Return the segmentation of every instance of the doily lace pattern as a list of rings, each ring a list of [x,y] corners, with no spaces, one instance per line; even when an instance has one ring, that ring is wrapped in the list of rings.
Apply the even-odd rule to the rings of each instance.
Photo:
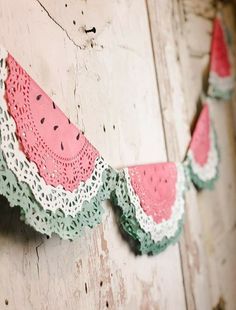
[[[104,172],[103,177],[104,181],[96,197],[92,198],[90,202],[85,201],[82,206],[81,211],[77,213],[74,217],[68,216],[64,216],[64,213],[59,209],[54,212],[44,210],[36,200],[29,187],[25,182],[19,182],[14,174],[7,166],[5,159],[1,150],[0,151],[0,194],[7,198],[11,207],[19,206],[20,208],[21,218],[24,222],[32,227],[37,231],[50,237],[52,233],[58,234],[63,239],[68,239],[72,240],[77,236],[81,236],[85,228],[92,228],[101,223],[102,217],[104,211],[100,202],[110,197],[110,193],[114,186],[114,181],[116,174],[113,169],[108,169]]]
[[[210,189],[212,188],[214,183],[217,179],[219,173],[218,168],[220,160],[219,152],[217,144],[217,138],[216,133],[211,123],[210,134],[210,148],[208,154],[207,161],[203,166],[198,163],[195,159],[193,152],[192,152],[190,148],[187,155],[186,164],[189,170],[190,176],[195,185],[200,189],[204,188],[208,188]]]
[[[235,80],[233,76],[225,78],[223,78],[219,77],[216,73],[212,72],[211,71],[209,78],[208,96],[209,96],[213,98],[221,100],[230,100],[232,96],[234,90],[234,86]]]
[[[112,192],[111,197],[112,203],[120,208],[117,209],[118,217],[118,221],[120,225],[121,230],[126,238],[127,238],[132,249],[139,254],[144,254],[153,255],[158,254],[166,249],[170,245],[176,243],[182,231],[183,223],[183,217],[177,222],[176,229],[173,233],[171,237],[167,237],[164,231],[162,232],[163,237],[158,241],[154,241],[152,236],[150,232],[145,231],[141,226],[136,216],[136,206],[132,204],[130,198],[127,187],[126,178],[124,171],[120,171],[118,177],[117,183],[115,191]],[[154,226],[158,224],[153,221]]]
[[[66,190],[60,185],[55,187],[46,183],[44,179],[39,174],[38,168],[35,163],[28,160],[21,148],[16,135],[16,125],[13,118],[9,115],[7,105],[5,98],[5,84],[8,74],[6,59],[8,54],[2,47],[0,50],[0,98],[1,102],[0,111],[0,125],[2,138],[1,147],[9,169],[16,175],[19,181],[27,183],[31,189],[35,198],[44,209],[52,212],[56,212],[56,210],[61,209],[65,216],[70,216],[74,217],[78,212],[82,210],[82,206],[85,201],[90,202],[97,194],[103,183],[103,173],[108,167],[108,165],[101,156],[96,159],[94,169],[91,175],[85,182],[81,181],[78,187],[71,192]]]
[[[133,190],[140,201],[142,208],[146,215],[151,216],[156,223],[160,223],[164,220],[168,220],[172,215],[172,206],[175,202],[176,196],[176,184],[177,180],[178,172],[176,168],[176,164],[172,162],[164,162],[166,163],[150,164],[129,167],[127,172],[129,176],[130,186]]]
[[[24,152],[29,160],[36,163],[40,176],[42,176],[47,184],[54,186],[61,185],[67,190],[71,191],[77,188],[82,181],[86,181],[91,175],[94,170],[96,158],[100,157],[98,151],[92,146],[79,129],[74,126],[66,116],[22,68],[15,60],[12,56],[8,54],[7,59],[8,76],[5,82],[6,90],[6,102],[10,113],[13,117],[16,123],[17,135]]]
[[[230,51],[229,44],[227,37],[229,37],[227,30],[224,26],[221,15],[219,13],[214,22],[212,43],[211,50],[210,67],[209,82],[208,95],[214,98],[226,100],[230,99],[232,95],[234,87],[234,74],[232,68],[232,56]]]
[[[181,164],[176,164],[177,174],[177,181],[175,186],[176,192],[175,202],[171,208],[172,210],[172,214],[168,220],[163,219],[159,224],[154,220],[152,216],[146,214],[140,202],[140,199],[133,189],[128,169],[125,169],[119,173],[119,179],[118,184],[116,187],[115,193],[113,193],[113,201],[120,206],[123,214],[127,214],[131,211],[128,209],[133,210],[135,219],[131,219],[136,221],[142,230],[146,233],[150,234],[150,237],[153,242],[156,243],[160,242],[166,238],[169,239],[174,238],[179,228],[179,223],[182,222],[183,217],[184,213],[184,203],[185,181],[185,177],[184,170]]]
[[[150,232],[153,242],[159,242],[165,237],[169,238],[173,237],[178,229],[178,222],[182,219],[184,212],[184,203],[185,181],[185,176],[183,168],[181,164],[176,164],[177,174],[177,180],[175,186],[176,195],[174,203],[172,207],[172,213],[168,220],[163,219],[162,222],[158,223],[154,220],[152,216],[148,216],[144,210],[140,202],[140,198],[135,192],[132,186],[130,177],[128,169],[124,170],[128,193],[131,202],[135,207],[136,217],[141,227],[145,232]]]

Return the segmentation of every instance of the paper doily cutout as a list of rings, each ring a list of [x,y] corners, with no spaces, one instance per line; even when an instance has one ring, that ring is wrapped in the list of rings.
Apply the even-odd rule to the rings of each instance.
[[[186,164],[190,170],[190,176],[192,180],[198,188],[212,188],[213,185],[218,176],[219,154],[217,145],[217,141],[216,134],[212,126],[209,113],[209,108],[208,104],[205,104],[200,115],[194,131],[190,145],[187,155],[187,160]]]
[[[128,205],[128,208],[134,208],[135,212],[135,217],[139,224],[142,230],[146,233],[150,233],[152,239],[155,243],[159,242],[164,238],[170,238],[174,237],[179,226],[179,221],[181,221],[183,217],[184,211],[184,203],[185,181],[185,176],[183,166],[180,164],[176,164],[176,173],[177,177],[176,182],[174,185],[175,195],[175,199],[173,205],[169,206],[171,211],[171,214],[166,221],[163,217],[161,222],[157,223],[151,215],[146,214],[141,204],[140,199],[138,195],[134,190],[131,183],[131,179],[129,173],[129,169],[125,169],[119,173],[119,180],[115,190],[115,199],[113,196],[113,201],[119,200],[119,205],[122,210]],[[157,165],[163,165],[162,163]],[[152,207],[151,205],[149,211]],[[166,163],[167,165],[170,163]]]
[[[7,59],[8,77],[5,82],[6,92],[6,101],[8,106],[8,110],[15,121],[17,129],[17,137],[28,160],[33,161],[37,165],[39,173],[44,179],[46,183],[53,186],[62,185],[64,189],[72,191],[78,187],[81,181],[86,181],[91,175],[94,169],[96,160],[99,156],[98,152],[89,142],[78,128],[76,128],[64,114],[38,85],[33,80],[9,53]]]
[[[84,201],[90,202],[97,195],[98,191],[101,186],[103,181],[102,179],[103,171],[109,167],[102,157],[98,157],[95,162],[95,167],[92,174],[85,182],[81,182],[77,189],[71,192],[65,190],[60,184],[56,187],[46,184],[43,178],[39,175],[37,167],[35,163],[29,161],[20,147],[16,135],[16,126],[13,118],[9,115],[5,98],[5,87],[4,83],[7,79],[8,73],[6,61],[7,53],[2,47],[0,50],[0,98],[1,102],[0,111],[0,126],[2,138],[1,148],[4,154],[9,170],[10,168],[20,181],[27,183],[31,189],[36,199],[44,209],[54,212],[59,209],[61,209],[65,215],[75,216],[81,209]]]

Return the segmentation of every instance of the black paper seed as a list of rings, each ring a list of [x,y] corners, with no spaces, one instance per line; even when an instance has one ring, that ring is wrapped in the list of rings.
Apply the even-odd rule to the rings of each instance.
[[[42,118],[40,122],[42,123],[40,124],[43,124],[45,120],[45,118]]]
[[[77,136],[76,135],[76,140],[79,140],[80,134],[79,132]]]
[[[39,99],[43,96],[40,94],[38,95],[37,95],[36,99],[39,100],[41,100]]]
[[[53,108],[56,109],[55,103],[53,102],[52,101]]]
[[[68,118],[68,123],[71,124],[70,118],[69,120]]]
[[[61,144],[61,149],[64,150],[64,147],[62,141]]]
[[[56,125],[52,128],[55,130],[57,130],[59,126]]]

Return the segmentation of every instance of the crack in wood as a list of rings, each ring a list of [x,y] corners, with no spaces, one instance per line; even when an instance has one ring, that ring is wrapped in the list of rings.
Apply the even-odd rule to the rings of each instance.
[[[35,251],[36,249],[37,262],[37,266],[38,278],[40,273],[39,264],[39,259],[40,261],[39,254],[39,250],[38,252],[39,247],[43,244],[43,240],[41,240],[41,242],[36,246]]]
[[[68,38],[77,48],[81,49],[85,49],[85,46],[81,46],[77,44],[69,34],[67,30],[57,21],[52,16],[43,4],[38,0],[36,0],[40,6],[45,12],[52,21],[65,33]]]

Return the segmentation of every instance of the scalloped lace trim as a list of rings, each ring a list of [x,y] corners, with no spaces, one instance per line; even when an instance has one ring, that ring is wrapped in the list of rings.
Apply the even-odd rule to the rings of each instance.
[[[81,210],[84,202],[89,201],[96,195],[103,182],[102,177],[103,172],[108,166],[108,165],[101,156],[97,158],[95,164],[95,168],[91,176],[85,182],[81,182],[78,188],[72,192],[64,190],[62,186],[54,187],[46,184],[43,178],[39,176],[38,170],[35,163],[28,161],[25,155],[20,149],[16,134],[16,126],[14,121],[7,111],[7,105],[4,97],[5,93],[5,85],[4,83],[8,74],[6,62],[7,52],[2,48],[0,48],[0,96],[1,100],[0,113],[0,121],[2,140],[1,148],[4,154],[8,166],[14,173],[20,181],[25,182],[29,185],[36,199],[44,209],[54,212],[59,209],[63,211],[65,215],[69,215],[73,216]]]
[[[165,237],[169,238],[174,237],[179,226],[179,221],[183,218],[184,210],[184,199],[183,195],[185,191],[185,176],[184,169],[182,164],[176,164],[177,172],[176,193],[176,197],[174,205],[172,207],[172,215],[170,219],[164,220],[159,224],[154,221],[152,217],[147,215],[144,211],[141,206],[139,197],[135,193],[131,185],[131,181],[127,167],[124,171],[127,184],[128,193],[130,198],[131,203],[135,206],[136,215],[136,219],[137,219],[141,227],[145,232],[150,232],[153,242],[159,242]]]
[[[53,186],[62,185],[65,190],[72,191],[78,187],[82,180],[84,183],[91,175],[94,170],[95,161],[100,155],[98,152],[77,127],[73,125],[66,116],[44,92],[15,60],[9,53],[6,62],[7,62],[8,76],[5,82],[5,96],[9,114],[13,117],[17,129],[16,134],[20,145],[29,162],[34,162],[37,166],[39,174],[44,179],[46,183]]]
[[[211,180],[215,178],[217,174],[218,168],[219,158],[216,145],[215,139],[215,135],[212,127],[211,126],[210,133],[210,148],[206,164],[203,165],[205,166],[200,166],[196,161],[192,152],[190,148],[187,156],[191,166],[193,173],[197,175],[202,181],[206,182]]]
[[[220,77],[217,73],[213,72],[211,72],[210,71],[209,82],[213,88],[218,88],[223,91],[230,91],[234,89],[234,79],[232,75],[228,77]]]
[[[0,176],[1,180],[0,185],[0,194],[7,198],[11,207],[19,206],[21,213],[21,220],[32,227],[39,232],[51,236],[52,233],[56,233],[63,239],[73,239],[77,236],[82,234],[83,230],[87,227],[92,228],[101,223],[102,215],[104,211],[99,200],[94,197],[89,203],[85,202],[82,209],[74,218],[70,216],[65,217],[62,211],[58,210],[54,213],[44,210],[35,199],[27,184],[22,182],[19,183],[15,175],[7,166],[1,150],[0,151]]]

